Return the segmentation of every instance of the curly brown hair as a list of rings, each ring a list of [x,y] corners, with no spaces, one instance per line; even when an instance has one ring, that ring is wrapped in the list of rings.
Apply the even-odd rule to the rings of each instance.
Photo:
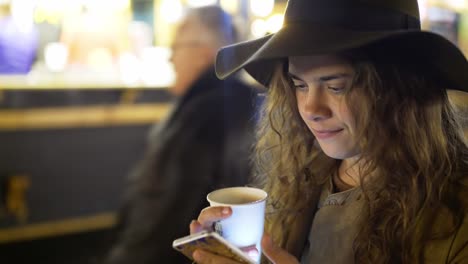
[[[457,181],[468,174],[468,150],[460,123],[447,96],[446,85],[435,72],[409,60],[359,50],[340,54],[354,66],[355,74],[352,87],[346,92],[345,99],[356,119],[358,140],[364,165],[361,174],[361,185],[367,204],[365,212],[366,221],[355,239],[353,247],[356,263],[412,263],[421,262],[425,241],[451,234],[460,224],[466,205],[461,204],[456,196]],[[305,209],[319,189],[315,188],[325,182],[338,167],[340,161],[328,157],[317,147],[313,134],[309,131],[298,112],[294,89],[286,74],[288,62],[280,61],[276,70],[261,112],[262,118],[258,129],[256,150],[257,180],[269,193],[266,222],[266,229],[277,243],[284,247],[290,238],[291,223]],[[452,216],[452,225],[443,233],[431,233],[433,214],[441,208]],[[372,172],[378,180],[363,180]]]

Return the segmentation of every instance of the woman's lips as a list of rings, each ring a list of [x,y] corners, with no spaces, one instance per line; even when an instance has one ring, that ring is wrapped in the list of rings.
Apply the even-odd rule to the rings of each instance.
[[[321,139],[327,139],[331,138],[335,136],[341,132],[343,131],[343,129],[329,130],[317,130],[313,129],[314,133],[316,137],[316,138]]]

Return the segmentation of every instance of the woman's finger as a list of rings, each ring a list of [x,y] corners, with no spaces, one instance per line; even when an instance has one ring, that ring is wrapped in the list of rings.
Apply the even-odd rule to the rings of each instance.
[[[219,206],[215,207],[208,207],[202,210],[198,218],[198,221],[201,225],[203,229],[208,230],[212,230],[212,227],[213,223],[228,217],[232,214],[232,211],[230,207],[226,207]]]
[[[199,232],[203,231],[203,228],[201,224],[196,220],[192,220],[189,227],[190,227],[190,234],[198,233]]]
[[[258,259],[260,253],[255,244],[251,246],[239,248],[242,249],[240,250],[247,254],[250,258],[254,259]]]
[[[198,249],[194,251],[193,256],[194,259],[197,264],[239,264],[239,262],[214,254],[211,253],[203,250]]]
[[[266,234],[265,234],[262,239],[262,246],[263,254],[274,264],[299,264],[299,263],[295,257],[290,254],[286,251],[275,245],[272,241],[270,236]]]

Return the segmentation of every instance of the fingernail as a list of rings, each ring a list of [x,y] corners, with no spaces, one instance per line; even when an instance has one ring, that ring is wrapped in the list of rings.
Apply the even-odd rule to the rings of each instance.
[[[255,260],[258,259],[259,255],[259,252],[256,250],[250,250],[252,251],[248,251],[247,254],[249,257]]]
[[[222,212],[223,215],[228,215],[230,213],[230,209],[226,207],[226,208],[223,209]]]

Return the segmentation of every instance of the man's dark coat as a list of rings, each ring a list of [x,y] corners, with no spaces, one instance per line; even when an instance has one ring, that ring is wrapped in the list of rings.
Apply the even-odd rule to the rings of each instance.
[[[205,195],[213,189],[230,186],[247,185],[251,172],[250,162],[253,139],[255,93],[252,88],[235,79],[222,81],[217,79],[213,69],[209,69],[178,102],[169,117],[158,125],[150,134],[149,148],[146,156],[131,176],[126,205],[122,211],[121,224],[123,231],[119,243],[115,246],[108,262],[113,264],[134,263],[142,264],[159,263],[191,263],[183,255],[172,249],[172,241],[189,233],[188,227],[192,219],[196,219],[201,209],[208,206]]]

